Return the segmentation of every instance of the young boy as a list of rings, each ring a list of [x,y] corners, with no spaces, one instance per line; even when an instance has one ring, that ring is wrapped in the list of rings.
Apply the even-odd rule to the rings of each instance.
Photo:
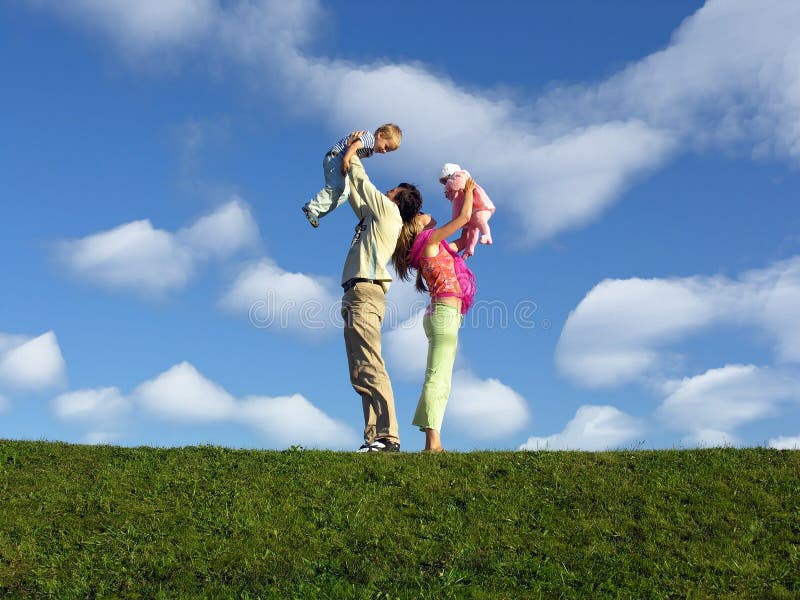
[[[323,160],[325,186],[308,202],[302,208],[308,221],[315,228],[319,226],[319,220],[349,199],[349,185],[346,178],[351,159],[355,154],[361,159],[369,157],[376,153],[382,154],[396,150],[400,145],[402,138],[402,130],[396,124],[384,124],[375,131],[374,135],[364,131],[355,132],[341,139],[328,151]]]

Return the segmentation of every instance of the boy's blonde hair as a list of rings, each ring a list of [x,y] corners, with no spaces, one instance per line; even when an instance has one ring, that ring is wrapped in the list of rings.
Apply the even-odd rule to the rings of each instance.
[[[402,130],[395,124],[389,123],[380,126],[375,131],[375,136],[381,134],[384,138],[392,140],[398,147],[402,140]]]

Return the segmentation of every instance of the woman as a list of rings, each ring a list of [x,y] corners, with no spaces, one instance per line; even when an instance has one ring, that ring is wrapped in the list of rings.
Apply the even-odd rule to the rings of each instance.
[[[419,214],[404,222],[393,257],[394,268],[401,279],[409,280],[411,268],[417,270],[416,286],[419,291],[430,293],[431,303],[426,311],[423,322],[425,332],[429,342],[424,385],[412,423],[425,433],[425,452],[442,452],[440,432],[445,409],[450,393],[453,366],[456,354],[459,330],[463,317],[472,303],[475,290],[474,276],[458,253],[466,242],[447,243],[446,238],[456,233],[469,222],[472,212],[475,181],[469,178],[464,189],[464,201],[460,212],[449,222],[440,228],[430,214]]]

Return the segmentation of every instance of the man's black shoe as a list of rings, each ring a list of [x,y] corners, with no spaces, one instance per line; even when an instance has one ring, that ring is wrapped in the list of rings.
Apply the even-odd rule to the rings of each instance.
[[[372,452],[400,452],[400,443],[390,441],[386,438],[379,438],[372,442],[367,449],[359,451]]]

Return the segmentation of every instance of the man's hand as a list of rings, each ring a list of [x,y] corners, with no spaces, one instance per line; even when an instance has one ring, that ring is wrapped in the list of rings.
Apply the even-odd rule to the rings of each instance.
[[[347,175],[350,167],[350,160],[359,148],[363,147],[363,143],[360,138],[366,131],[355,131],[351,133],[348,139],[348,147],[344,153],[342,160],[341,171],[343,175]]]
[[[361,136],[368,132],[366,130],[362,130],[360,131],[356,131],[352,132],[349,136],[348,143],[349,145],[354,143],[354,142],[360,140]]]

